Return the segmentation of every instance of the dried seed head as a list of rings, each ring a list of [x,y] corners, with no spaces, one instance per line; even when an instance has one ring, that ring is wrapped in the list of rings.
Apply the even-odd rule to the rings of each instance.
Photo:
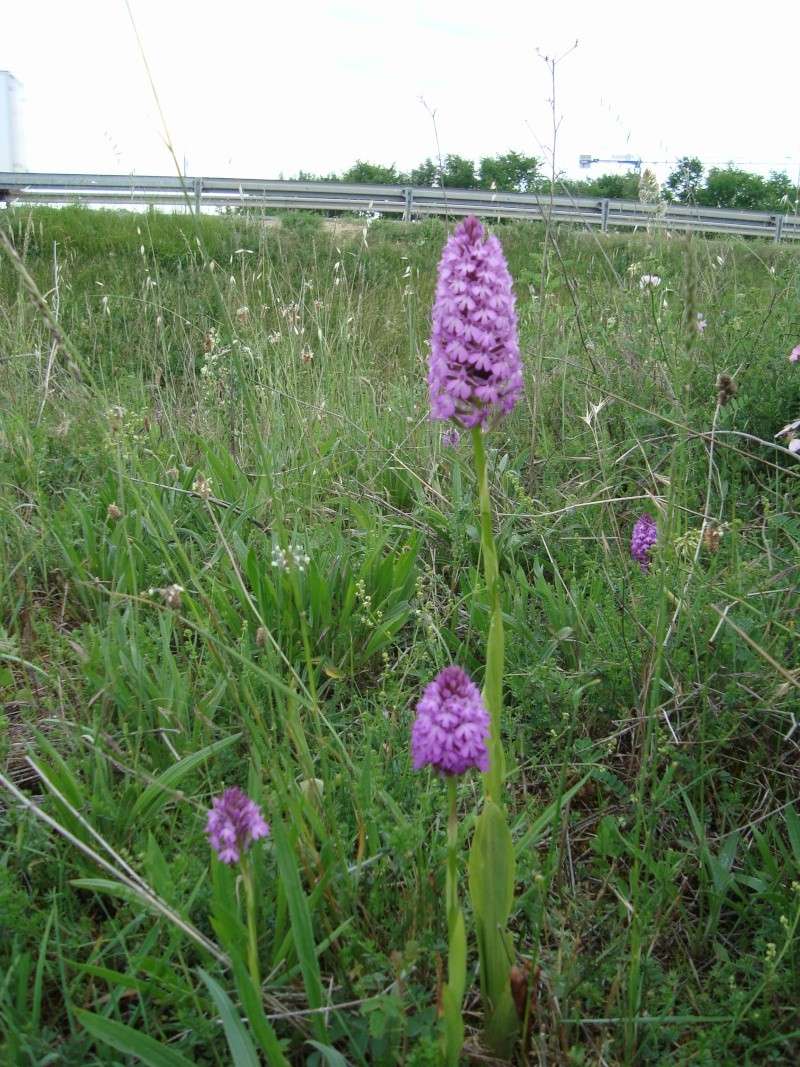
[[[113,405],[106,413],[106,417],[112,430],[119,431],[123,426],[125,415],[125,409],[118,405]]]
[[[267,641],[267,629],[263,626],[259,626],[255,635],[255,640],[256,646],[260,648],[265,646]]]
[[[212,480],[199,473],[192,486],[193,492],[208,502],[212,494]]]
[[[250,314],[248,306],[242,306],[237,309],[236,313],[236,317],[237,321],[241,324],[245,324],[249,319]]]
[[[157,589],[151,589],[149,594],[159,593],[162,597],[166,606],[174,610],[178,610],[181,606],[181,598],[184,588],[177,584],[173,584],[165,588]]]
[[[721,539],[723,535],[723,531],[718,526],[710,525],[705,527],[703,534],[703,544],[707,551],[713,554],[719,550]]]
[[[737,385],[727,373],[720,373],[716,381],[717,397],[717,401],[720,406],[725,406],[731,398],[735,396],[737,392]]]
[[[203,340],[203,350],[205,353],[209,353],[213,351],[217,343],[218,336],[215,328],[211,327],[205,332]]]
[[[107,518],[110,520],[119,520],[123,515],[123,513],[116,503],[110,503],[107,508]]]

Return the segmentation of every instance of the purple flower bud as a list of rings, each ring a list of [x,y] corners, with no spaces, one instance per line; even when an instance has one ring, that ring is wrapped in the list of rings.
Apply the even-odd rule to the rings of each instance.
[[[426,765],[431,765],[443,775],[459,775],[474,767],[485,773],[489,765],[487,743],[490,721],[481,694],[464,670],[457,666],[451,666],[442,670],[432,682],[427,685],[417,706],[412,732],[412,753],[414,770],[419,770]]]
[[[246,794],[235,786],[226,790],[212,801],[212,808],[208,813],[206,831],[211,846],[217,853],[219,858],[223,863],[232,864],[240,860],[242,852],[246,851],[252,842],[269,834],[269,827],[264,819],[260,809]]]
[[[469,217],[458,226],[445,245],[439,265],[437,288],[432,315],[432,331],[428,378],[432,419],[454,421],[467,428],[484,425],[492,415],[508,414],[513,408],[523,388],[514,297],[511,278],[500,243],[495,236],[486,237],[483,226],[475,217]]]
[[[657,524],[650,514],[645,513],[641,515],[634,525],[631,542],[631,555],[640,565],[643,572],[648,570],[650,562],[649,554],[650,550],[657,540]]]

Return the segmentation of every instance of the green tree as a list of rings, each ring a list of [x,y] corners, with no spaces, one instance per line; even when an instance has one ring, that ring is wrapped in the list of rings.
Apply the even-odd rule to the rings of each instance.
[[[451,154],[446,156],[444,161],[443,178],[444,185],[451,188],[476,188],[478,183],[474,163],[466,158]]]
[[[377,184],[406,184],[409,179],[406,175],[396,170],[394,164],[388,166],[357,160],[355,164],[342,174],[341,180],[345,182]]]
[[[765,183],[766,204],[765,209],[787,214],[798,211],[798,200],[800,193],[800,187],[790,179],[786,173],[773,171]]]
[[[682,157],[668,177],[664,186],[664,193],[667,200],[683,203],[696,203],[697,194],[702,185],[703,179],[703,165],[698,157]]]
[[[736,208],[756,210],[767,210],[768,196],[765,179],[759,175],[744,171],[734,167],[711,168],[704,186],[698,189],[696,195],[696,202],[703,206],[726,208]]]
[[[639,176],[637,172],[632,171],[623,175],[605,174],[586,182],[584,190],[578,195],[595,196],[605,198],[639,200]]]
[[[535,189],[539,174],[539,161],[534,157],[526,156],[514,151],[510,151],[505,154],[481,158],[479,166],[479,185],[484,188],[491,188],[493,184],[497,190],[523,192],[527,192]]]
[[[429,157],[416,168],[411,171],[410,181],[413,186],[424,187],[432,187],[439,184],[439,167]]]

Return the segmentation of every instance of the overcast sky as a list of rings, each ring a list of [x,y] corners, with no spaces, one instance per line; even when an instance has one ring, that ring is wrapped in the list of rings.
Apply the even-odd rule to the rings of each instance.
[[[786,169],[794,179],[800,167],[800,125],[797,114],[800,7],[795,0],[764,0],[759,4],[698,0],[663,3],[572,0],[547,6],[522,0],[337,0],[232,0],[207,5],[201,0],[129,0],[177,157],[189,174],[267,178],[343,170],[358,157],[409,169],[437,149],[429,108],[435,110],[441,151],[475,158],[514,149],[542,157],[552,144],[549,72],[538,54],[559,55],[579,44],[557,67],[556,110],[561,121],[556,148],[557,168],[577,175],[580,152],[604,157],[627,152],[655,162],[662,177],[677,156],[696,155],[712,166],[734,161],[752,170]],[[21,83],[22,162],[31,171],[161,174],[174,173],[160,119],[124,0],[6,0],[0,25],[0,69],[8,69]],[[615,169],[595,165],[592,174]]]

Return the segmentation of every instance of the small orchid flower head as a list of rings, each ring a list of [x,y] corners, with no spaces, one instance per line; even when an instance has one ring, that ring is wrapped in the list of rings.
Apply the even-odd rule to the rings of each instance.
[[[631,542],[631,557],[638,562],[643,572],[648,570],[650,563],[650,551],[657,540],[657,524],[651,515],[644,513],[639,518],[634,525]]]
[[[792,363],[796,363],[800,362],[800,344],[799,344],[793,348],[789,356],[789,361]]]
[[[223,863],[232,864],[239,862],[241,856],[254,841],[267,836],[270,831],[259,807],[241,790],[236,787],[227,788],[220,796],[213,799],[207,818],[206,832],[211,846]]]
[[[487,743],[490,721],[481,693],[463,669],[457,666],[449,666],[441,671],[426,687],[416,709],[416,716],[412,730],[412,756],[414,769],[419,770],[426,765],[430,765],[444,776],[463,774],[472,767],[486,773],[489,766]]]

